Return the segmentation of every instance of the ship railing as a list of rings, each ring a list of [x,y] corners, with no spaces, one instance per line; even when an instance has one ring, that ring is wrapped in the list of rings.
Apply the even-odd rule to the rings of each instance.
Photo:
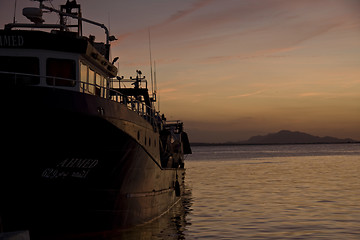
[[[180,120],[169,120],[171,121],[166,121],[165,125],[164,123],[164,128],[172,131],[179,134],[179,133],[183,132],[183,122]]]
[[[148,83],[145,77],[138,78],[134,77],[130,77],[130,79],[126,79],[122,76],[123,77],[117,77],[110,80],[110,85],[114,88],[121,88],[122,83],[124,87],[128,87],[128,85],[134,85],[138,84],[138,87],[141,88],[145,88],[142,86],[144,82],[146,90],[148,87]]]
[[[18,85],[36,85],[40,84],[40,75],[36,74],[18,73],[14,72],[0,71],[1,83],[1,85],[13,86]]]
[[[160,128],[161,118],[160,112],[157,111],[153,108],[145,104],[145,102],[137,100],[136,97],[132,96],[128,96],[123,94],[116,90],[110,88],[106,88],[109,92],[109,99],[116,102],[126,105],[128,109],[138,113],[141,116],[147,121],[153,125],[154,129],[156,129]]]
[[[142,101],[137,99],[133,96],[127,96],[118,91],[106,86],[101,86],[94,83],[85,82],[77,80],[51,76],[46,76],[35,74],[21,73],[2,71],[0,71],[0,79],[2,86],[7,85],[8,87],[15,86],[34,86],[51,88],[66,89],[66,90],[79,92],[91,95],[95,95],[124,105],[130,110],[135,112],[151,124],[155,130],[159,129],[161,124],[161,119],[160,112],[156,111],[154,108],[147,105]]]

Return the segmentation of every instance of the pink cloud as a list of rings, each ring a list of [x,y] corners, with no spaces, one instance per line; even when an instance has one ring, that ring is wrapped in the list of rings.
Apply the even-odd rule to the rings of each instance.
[[[180,10],[173,14],[168,18],[161,22],[151,26],[147,26],[146,28],[139,29],[132,32],[128,32],[126,33],[120,34],[118,38],[119,39],[118,43],[122,40],[135,34],[140,33],[146,32],[152,29],[156,29],[162,27],[163,27],[177,21],[191,14],[208,5],[215,0],[197,0],[195,3],[188,8],[184,10]]]
[[[185,17],[190,14],[204,7],[212,2],[214,0],[198,0],[198,1],[194,3],[191,7],[185,10],[181,10],[174,14],[169,18],[163,22],[157,25],[158,26],[171,23]]]

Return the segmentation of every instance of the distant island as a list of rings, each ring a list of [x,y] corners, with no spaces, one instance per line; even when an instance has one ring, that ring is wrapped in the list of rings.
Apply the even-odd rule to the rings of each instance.
[[[245,141],[231,142],[213,144],[203,143],[194,143],[191,145],[260,145],[283,144],[322,144],[343,143],[356,143],[360,142],[349,138],[343,139],[332,137],[327,136],[325,137],[314,136],[303,132],[284,130],[282,130],[276,133],[272,133],[265,135],[254,136]]]
[[[314,136],[306,133],[295,131],[283,130],[276,133],[272,133],[262,136],[254,136],[250,138],[246,141],[240,142],[238,143],[255,144],[304,144],[325,143],[352,143],[358,141],[349,138],[345,139],[341,139],[327,136],[323,137]]]

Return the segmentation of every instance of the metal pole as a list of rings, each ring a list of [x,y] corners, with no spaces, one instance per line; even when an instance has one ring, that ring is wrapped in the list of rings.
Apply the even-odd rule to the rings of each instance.
[[[79,17],[75,15],[66,13],[55,9],[53,8],[48,7],[42,4],[41,3],[41,8],[49,10],[49,11],[58,13],[58,14],[70,17],[87,22],[88,23],[98,26],[104,29],[106,36],[106,44],[109,44],[109,31],[105,25],[85,18]]]

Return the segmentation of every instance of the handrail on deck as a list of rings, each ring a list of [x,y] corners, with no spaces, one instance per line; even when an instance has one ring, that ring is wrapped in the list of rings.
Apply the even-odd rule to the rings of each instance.
[[[94,83],[83,82],[78,80],[58,77],[24,73],[8,72],[4,71],[0,71],[0,80],[4,85],[3,81],[7,81],[8,86],[37,86],[42,87],[53,88],[66,89],[72,91],[79,92],[91,95],[96,95],[103,98],[125,105],[128,109],[133,111],[141,116],[153,126],[154,130],[159,130],[161,121],[160,113],[150,106],[147,105],[143,102],[138,100],[133,96],[129,96],[125,95],[118,91],[111,88],[98,85]],[[70,84],[57,85],[58,81],[64,82],[68,82]],[[39,79],[35,81],[28,81],[32,79]],[[10,75],[4,79],[2,77],[8,75]],[[77,85],[80,88],[76,88]]]

